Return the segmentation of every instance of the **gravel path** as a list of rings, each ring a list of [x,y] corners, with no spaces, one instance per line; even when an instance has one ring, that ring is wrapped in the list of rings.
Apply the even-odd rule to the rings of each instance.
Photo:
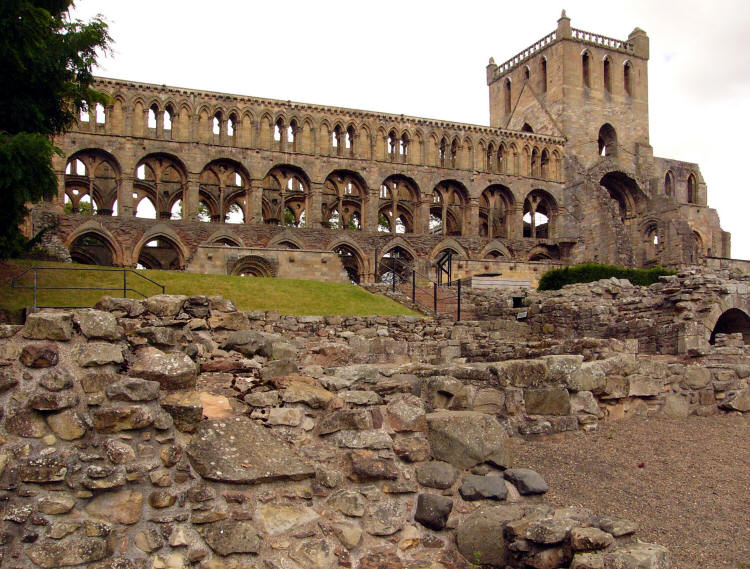
[[[712,417],[691,417],[686,420],[649,419],[638,418],[601,424],[598,433],[572,432],[527,440],[513,439],[517,465],[535,469],[545,477],[551,488],[546,498],[556,505],[580,505],[600,513],[611,513],[637,522],[640,528],[636,535],[643,541],[654,542],[668,547],[673,555],[675,569],[750,569],[750,417],[721,415]]]

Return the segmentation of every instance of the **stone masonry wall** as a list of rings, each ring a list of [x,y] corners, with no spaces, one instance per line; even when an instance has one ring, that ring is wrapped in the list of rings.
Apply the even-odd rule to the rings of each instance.
[[[515,465],[506,445],[507,435],[594,426],[600,418],[638,412],[678,415],[719,410],[706,399],[709,391],[727,408],[748,410],[746,355],[734,337],[721,338],[722,363],[701,365],[657,362],[634,353],[634,343],[597,339],[519,343],[517,331],[492,322],[455,323],[450,320],[394,317],[284,317],[277,313],[242,312],[222,298],[161,296],[140,301],[104,298],[95,309],[30,314],[24,326],[0,326],[0,400],[3,410],[0,451],[0,551],[3,567],[188,568],[332,569],[339,566],[366,569],[468,569],[472,567],[640,567],[669,568],[668,552],[662,547],[637,542],[631,522],[574,508],[553,508],[542,500],[547,486],[538,474]],[[493,357],[480,356],[481,349],[492,349]]]

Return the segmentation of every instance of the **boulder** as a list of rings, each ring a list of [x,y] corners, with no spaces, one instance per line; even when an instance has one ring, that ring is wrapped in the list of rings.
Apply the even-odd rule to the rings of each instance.
[[[195,387],[197,372],[197,366],[188,356],[182,353],[166,353],[154,347],[145,347],[137,350],[135,361],[128,372],[131,376],[159,382],[162,388],[168,390],[187,389]]]
[[[89,339],[120,340],[121,334],[117,327],[117,320],[111,313],[94,309],[76,310],[73,314],[73,319],[83,335]]]
[[[427,415],[428,437],[434,458],[448,462],[460,469],[467,469],[485,461],[502,468],[510,467],[512,461],[507,433],[493,416],[471,411],[439,411]]]
[[[745,412],[750,411],[750,388],[746,388],[729,396],[720,403],[720,407],[727,410]]]
[[[239,521],[226,519],[212,523],[200,524],[198,531],[212,550],[220,555],[225,556],[235,553],[259,553],[261,546],[261,540],[259,532],[252,522],[245,520]]]
[[[568,415],[570,412],[570,399],[568,390],[563,387],[548,387],[550,388],[530,389],[524,390],[524,401],[527,415]]]
[[[143,301],[146,310],[157,316],[164,317],[173,317],[178,315],[186,301],[188,297],[181,295],[169,295],[164,294],[152,296]]]
[[[73,335],[72,315],[68,312],[63,312],[43,310],[44,311],[28,314],[26,320],[22,333],[23,337],[29,339],[43,340],[66,341],[70,340]]]
[[[203,417],[203,406],[199,393],[195,391],[176,391],[166,395],[160,402],[162,407],[173,419],[175,428],[182,432],[192,433],[196,431]]]
[[[93,499],[87,506],[86,510],[91,516],[106,520],[111,520],[126,525],[133,525],[141,519],[143,497],[140,492],[128,490],[122,490],[117,492],[110,492],[102,494]]]
[[[541,494],[546,493],[549,489],[547,484],[541,476],[533,470],[524,468],[515,468],[504,470],[504,477],[511,482],[518,490],[521,495]]]
[[[417,508],[415,514],[415,521],[430,529],[437,531],[444,529],[453,506],[453,502],[451,498],[445,496],[433,494],[420,494],[417,503]]]
[[[59,567],[86,564],[100,561],[111,554],[106,539],[95,537],[74,536],[59,540],[46,540],[38,542],[24,551],[32,562],[43,569],[55,569]]]
[[[471,563],[500,567],[504,567],[509,559],[509,549],[504,537],[504,527],[509,522],[523,517],[523,511],[519,505],[483,505],[472,512],[458,527],[456,535],[456,541],[459,552]]]
[[[158,382],[135,378],[128,377],[114,383],[110,384],[105,387],[105,392],[108,398],[115,401],[127,401],[131,402],[146,401],[151,401],[158,398],[160,385]]]
[[[450,488],[455,482],[458,476],[458,470],[449,463],[440,461],[432,461],[418,465],[416,472],[417,479],[420,484],[429,488],[444,489]]]
[[[462,498],[467,501],[473,501],[482,499],[505,500],[508,494],[508,489],[503,476],[493,475],[476,475],[470,474],[463,477],[459,492]]]
[[[618,547],[613,551],[609,552],[604,555],[604,569],[667,569],[671,568],[670,556],[667,549],[659,545],[644,543],[634,543]]]
[[[19,359],[24,366],[32,368],[46,368],[56,366],[59,360],[59,356],[57,346],[52,343],[43,343],[41,344],[30,344],[23,347],[20,354]]]
[[[203,421],[185,450],[194,468],[204,478],[217,481],[254,484],[282,480],[298,480],[313,477],[315,473],[314,468],[301,459],[294,448],[272,432],[249,419],[242,417]]]

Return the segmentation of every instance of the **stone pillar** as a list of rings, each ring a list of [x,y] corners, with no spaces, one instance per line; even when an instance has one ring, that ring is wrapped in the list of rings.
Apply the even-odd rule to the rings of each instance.
[[[368,198],[365,204],[365,211],[363,211],[363,230],[366,232],[370,232],[374,233],[377,232],[378,222],[379,189],[375,188],[366,189]]]
[[[133,196],[134,190],[133,184],[134,180],[133,176],[129,175],[123,175],[117,191],[118,213],[118,217],[133,217],[135,214],[135,208]]]
[[[325,184],[317,182],[311,182],[310,187],[310,193],[306,201],[306,226],[316,228],[320,226],[322,219],[322,214],[321,210],[322,206],[322,196]]]
[[[516,204],[509,212],[509,217],[507,221],[507,227],[508,229],[507,238],[523,238],[523,204]]]
[[[468,206],[468,214],[466,217],[466,226],[461,233],[465,236],[478,236],[480,227],[479,214],[479,202],[478,198],[470,198]]]
[[[183,203],[182,208],[183,216],[182,214],[183,220],[192,221],[198,221],[198,213],[200,177],[200,173],[190,173],[185,183],[183,191]]]
[[[156,138],[160,139],[164,138],[164,110],[155,113],[156,127]]]
[[[414,233],[429,233],[429,210],[432,199],[431,194],[422,194],[420,201],[416,204],[414,220]]]
[[[246,203],[245,217],[246,223],[263,223],[262,209],[263,187],[263,179],[258,178],[250,179],[250,188],[247,196]]]

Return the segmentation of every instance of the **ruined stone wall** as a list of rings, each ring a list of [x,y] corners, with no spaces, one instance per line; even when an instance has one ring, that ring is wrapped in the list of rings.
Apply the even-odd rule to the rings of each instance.
[[[724,337],[702,362],[656,360],[634,352],[635,343],[600,339],[519,341],[523,324],[400,317],[291,317],[272,312],[240,312],[222,298],[161,296],[143,300],[103,299],[94,310],[46,311],[31,315],[24,326],[0,326],[0,398],[3,410],[0,467],[3,566],[52,568],[82,564],[100,569],[161,567],[327,569],[334,567],[468,569],[472,563],[500,567],[535,566],[553,559],[557,567],[585,567],[588,562],[635,569],[636,558],[669,568],[666,549],[633,541],[634,526],[627,521],[574,508],[553,509],[538,498],[547,486],[536,473],[515,466],[504,442],[509,434],[533,434],[593,427],[601,420],[655,412],[672,417],[750,409],[748,354],[735,337]]]

